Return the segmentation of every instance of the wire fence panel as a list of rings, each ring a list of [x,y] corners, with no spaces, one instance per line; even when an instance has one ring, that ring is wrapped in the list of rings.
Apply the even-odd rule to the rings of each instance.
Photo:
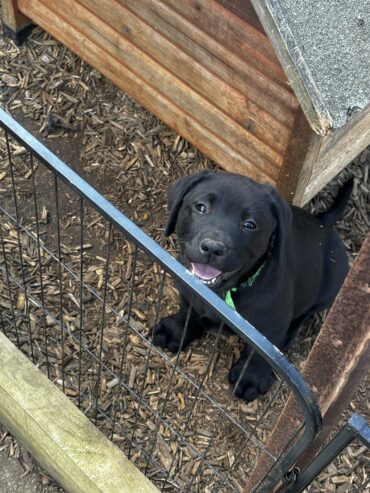
[[[312,394],[298,372],[272,344],[214,293],[198,281],[170,255],[73,171],[0,109],[0,123],[4,130],[1,136],[0,273],[0,328],[57,386],[163,491],[196,492],[241,492],[259,456],[263,452],[271,458],[271,468],[255,491],[270,493],[315,436],[320,427],[320,414]],[[151,344],[151,330],[161,318],[176,310],[177,296],[174,279],[192,289],[194,300],[200,298],[219,316],[219,326],[185,351],[171,354]],[[267,395],[248,405],[235,397],[226,376],[231,364],[226,347],[231,347],[236,360],[240,351],[237,335],[272,366],[277,378]],[[281,457],[275,457],[266,446],[267,439],[291,390],[302,409],[301,430]],[[225,327],[231,328],[236,335],[225,337]]]

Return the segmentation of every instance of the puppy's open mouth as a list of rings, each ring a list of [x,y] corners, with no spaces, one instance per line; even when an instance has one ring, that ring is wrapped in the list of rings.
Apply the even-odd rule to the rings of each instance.
[[[215,284],[218,278],[222,275],[222,271],[219,270],[206,264],[191,263],[191,270],[192,274],[196,276],[200,281],[207,285],[211,286]]]

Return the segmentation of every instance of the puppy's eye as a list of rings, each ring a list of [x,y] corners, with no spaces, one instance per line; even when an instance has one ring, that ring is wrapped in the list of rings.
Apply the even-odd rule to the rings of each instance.
[[[205,204],[201,203],[198,203],[194,206],[195,208],[199,213],[204,214],[207,212],[207,206]]]
[[[257,229],[257,224],[252,220],[248,220],[242,223],[242,225],[243,229],[248,230],[253,230]]]

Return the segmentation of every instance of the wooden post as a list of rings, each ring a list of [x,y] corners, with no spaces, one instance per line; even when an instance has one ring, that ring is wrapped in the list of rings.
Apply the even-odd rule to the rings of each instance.
[[[5,33],[10,38],[18,45],[27,37],[33,26],[30,21],[19,9],[17,0],[1,0],[1,4],[3,12],[4,27]]]
[[[284,157],[276,185],[279,190],[282,194],[289,202],[293,202],[297,205],[302,205],[302,194],[297,195],[297,190],[304,188],[310,180],[315,163],[320,150],[323,137],[314,133],[309,124],[300,106],[296,112],[294,125]]]
[[[303,467],[308,463],[326,440],[330,432],[338,423],[342,413],[348,406],[357,388],[368,372],[370,364],[370,332],[369,328],[370,312],[370,291],[369,280],[370,258],[370,233],[363,245],[354,265],[351,269],[337,298],[329,313],[302,371],[302,375],[315,393],[323,416],[323,430],[301,459],[297,466]],[[277,457],[282,453],[301,425],[302,415],[294,398],[290,397],[287,402],[266,447]],[[260,458],[249,480],[244,492],[250,493],[265,475],[271,465],[271,459],[264,454]]]
[[[370,144],[370,105],[355,115],[341,128],[330,134],[323,136],[317,135],[310,127],[308,121],[301,108],[297,109],[295,121],[276,185],[279,190],[288,201],[298,206],[303,206],[310,200],[357,156],[361,152]]]
[[[334,132],[322,137],[314,134],[311,138],[310,144],[316,144],[316,150],[314,151],[313,160],[308,155],[308,160],[302,164],[302,172],[297,183],[293,204],[303,206],[311,199],[358,155],[370,144],[370,104],[365,109],[353,115],[349,121],[342,127]]]
[[[159,493],[157,489],[125,456],[122,452],[99,431],[77,407],[0,332],[0,421],[8,430],[20,440],[35,458],[56,481],[69,493]]]

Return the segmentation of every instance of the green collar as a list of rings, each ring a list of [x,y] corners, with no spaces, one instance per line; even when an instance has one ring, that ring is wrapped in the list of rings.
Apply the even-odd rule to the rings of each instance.
[[[250,276],[247,280],[238,287],[235,287],[228,290],[225,294],[224,300],[232,309],[236,310],[236,307],[232,297],[232,293],[237,291],[239,287],[252,287],[258,277],[265,266],[266,266],[267,260],[265,260],[258,269],[257,269],[255,273]]]

